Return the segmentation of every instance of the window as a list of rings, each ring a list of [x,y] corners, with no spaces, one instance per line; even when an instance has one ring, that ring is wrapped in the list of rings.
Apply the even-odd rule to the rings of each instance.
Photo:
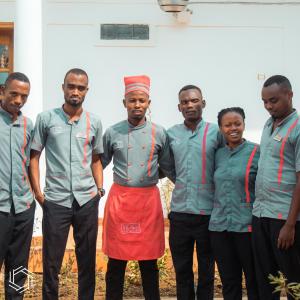
[[[101,39],[104,40],[149,40],[149,25],[141,24],[101,24]]]
[[[8,76],[13,70],[13,23],[10,23],[0,22],[0,91],[3,87],[3,85],[5,81]],[[0,102],[1,100],[1,94],[0,96]]]

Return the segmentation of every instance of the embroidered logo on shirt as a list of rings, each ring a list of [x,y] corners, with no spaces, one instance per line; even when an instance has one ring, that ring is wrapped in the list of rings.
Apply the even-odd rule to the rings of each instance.
[[[135,234],[141,233],[141,230],[140,223],[122,223],[121,226],[121,233],[124,234],[136,233]]]
[[[116,141],[115,145],[116,149],[120,149],[123,148],[123,141]]]
[[[183,141],[182,140],[178,138],[174,138],[171,143],[171,146],[173,144],[177,145],[175,144],[179,144]]]
[[[86,133],[80,132],[79,131],[76,135],[76,138],[79,138],[86,139],[87,137]]]
[[[275,135],[273,139],[277,141],[281,141],[282,139],[282,138],[278,133],[276,136]]]

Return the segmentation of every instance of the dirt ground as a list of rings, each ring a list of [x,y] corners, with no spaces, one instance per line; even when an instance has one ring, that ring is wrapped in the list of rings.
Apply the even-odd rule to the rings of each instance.
[[[72,272],[72,266],[68,265],[63,265],[60,276],[59,299],[65,300],[76,299],[77,297],[77,273]],[[170,260],[170,256],[167,252],[165,263],[159,264],[161,268],[160,285],[161,296],[176,296],[176,287],[174,270]],[[136,263],[129,263],[128,266],[125,277],[124,292],[124,298],[139,297],[143,296],[139,271]],[[42,279],[42,273],[34,273],[33,280],[34,285],[26,292],[24,300],[33,299],[37,300],[41,299]],[[105,271],[98,271],[96,274],[96,286],[95,299],[100,300],[104,299],[105,285]],[[221,284],[218,273],[216,271],[215,280],[215,296],[221,296]],[[3,288],[3,280],[0,281],[0,300],[4,299]],[[195,273],[195,282],[197,279]]]
[[[76,299],[77,297],[77,274],[73,272],[72,276],[67,279],[61,276],[60,281],[60,289],[59,287],[60,294],[59,299],[65,300]],[[168,277],[160,280],[160,291],[162,297],[171,296],[176,296],[176,292],[175,277],[173,271]],[[125,281],[124,292],[124,298],[138,297],[142,297],[142,287],[140,282],[132,283]],[[96,278],[96,286],[95,299],[100,300],[104,299],[105,286],[104,279],[104,273],[98,271]],[[32,289],[26,293],[25,299],[41,299],[41,286],[42,278],[41,274],[36,274],[36,286]],[[216,277],[215,293],[216,297],[221,295],[221,284]],[[1,295],[0,298],[2,300]]]

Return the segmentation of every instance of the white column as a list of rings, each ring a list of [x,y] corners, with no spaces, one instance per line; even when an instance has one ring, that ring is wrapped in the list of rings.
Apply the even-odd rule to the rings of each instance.
[[[42,58],[42,0],[16,0],[16,14],[14,38],[14,70],[20,72],[24,73],[28,76],[31,83],[31,88],[30,95],[25,105],[22,109],[22,112],[34,122],[38,113],[42,112],[43,108],[43,78],[42,67],[43,63]],[[41,236],[41,231],[42,209],[38,204],[35,214],[34,230],[33,235],[36,236]],[[45,180],[45,162],[44,151],[40,160],[40,172],[41,176],[40,180],[42,188],[43,188]]]
[[[43,82],[42,65],[43,65],[42,56],[42,0],[16,0],[16,15],[14,39],[14,71],[23,72],[28,76],[31,83],[31,91],[27,102],[22,110],[25,115],[35,121],[37,114],[43,110]]]

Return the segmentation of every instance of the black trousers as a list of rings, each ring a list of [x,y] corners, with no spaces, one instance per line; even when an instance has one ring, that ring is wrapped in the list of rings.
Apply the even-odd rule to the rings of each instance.
[[[198,264],[198,280],[196,296],[200,300],[212,300],[214,292],[214,261],[211,246],[208,228],[209,220],[210,216],[197,215],[182,213],[176,213],[172,212],[169,214],[170,224],[169,243],[176,275],[177,300],[195,300],[193,264],[194,247],[196,243],[196,249]]]
[[[75,244],[75,251],[78,269],[78,299],[83,300],[93,300],[95,289],[95,272],[96,244],[98,229],[98,213],[99,197],[98,195],[84,205],[80,207],[75,199],[71,208],[67,208],[45,200],[43,207],[43,300],[58,300],[58,287],[59,283],[58,278],[62,263],[69,231],[71,224],[73,227],[73,233]]]
[[[269,274],[278,275],[277,271],[281,271],[287,278],[289,282],[300,282],[300,222],[298,221],[296,225],[295,240],[293,246],[286,250],[277,249],[277,242],[280,230],[285,223],[285,220],[280,220],[268,218],[261,218],[253,217],[253,227],[252,240],[255,262],[256,273],[260,298],[264,300],[275,300],[279,299],[279,293],[273,293],[275,287],[269,283],[269,279],[268,278]],[[289,297],[287,298],[291,299],[293,298]]]
[[[119,260],[111,258],[109,258],[107,266],[106,281],[106,300],[123,300],[123,294],[124,278],[127,261],[123,260]],[[140,269],[142,279],[142,283],[144,296],[146,300],[160,300],[159,289],[159,273],[157,265],[157,260],[145,260],[143,261],[138,261]]]
[[[251,233],[241,233],[224,231],[222,232],[210,232],[211,238],[211,242],[215,259],[216,260],[222,283],[222,288],[224,300],[242,300],[242,272],[244,272],[246,281],[247,295],[249,300],[259,300],[256,280],[251,240]]]
[[[5,300],[19,300],[23,299],[24,293],[16,290],[9,285],[9,273],[21,267],[28,268],[28,262],[33,229],[35,206],[36,206],[35,201],[31,204],[31,207],[23,212],[16,214],[13,206],[10,213],[0,212],[0,270],[4,261],[5,268]],[[14,276],[14,282],[18,287],[23,287],[27,276],[24,272],[18,272],[18,276]]]

